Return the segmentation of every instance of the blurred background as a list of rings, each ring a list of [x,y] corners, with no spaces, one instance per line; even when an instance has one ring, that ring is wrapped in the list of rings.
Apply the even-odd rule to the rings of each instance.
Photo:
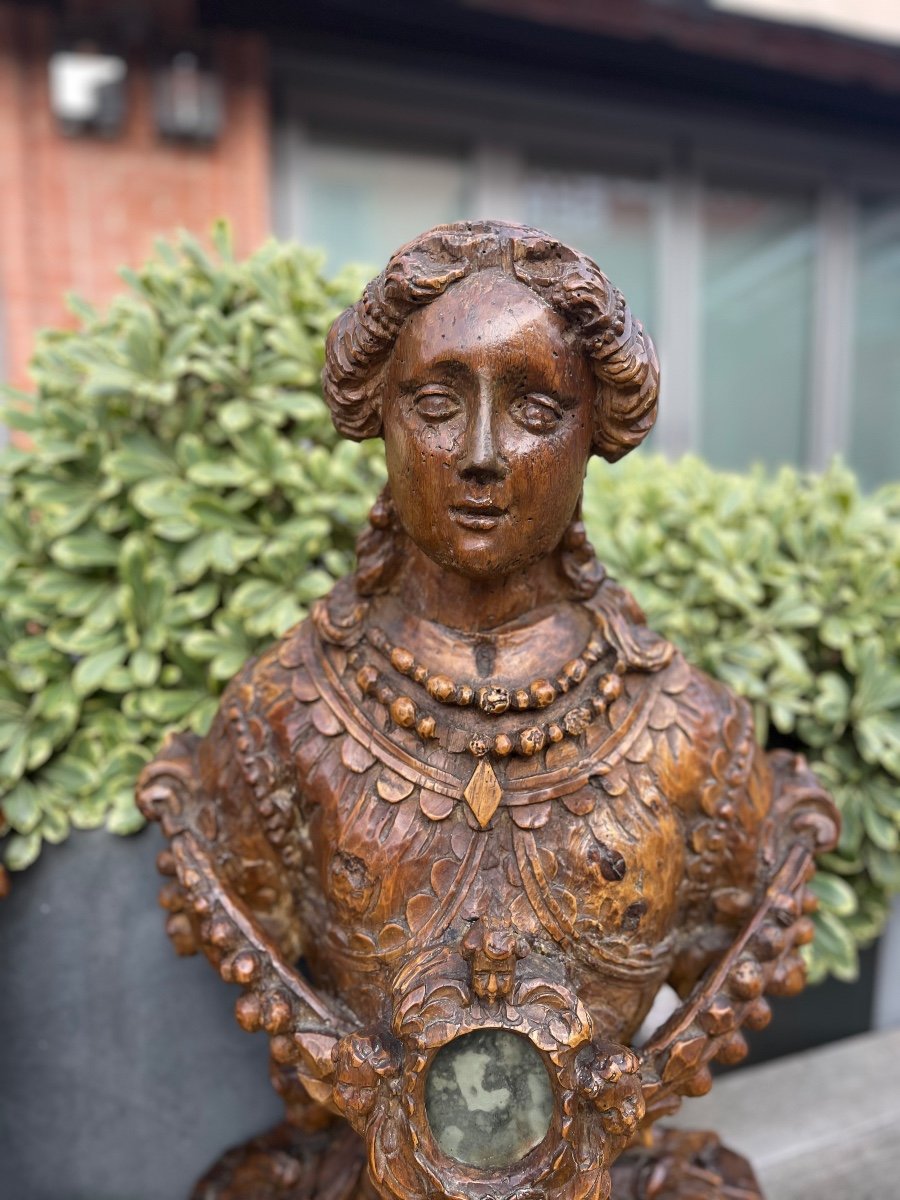
[[[243,252],[272,232],[324,248],[329,271],[349,261],[380,266],[395,247],[436,222],[487,214],[541,226],[593,255],[625,293],[660,345],[665,387],[655,446],[673,455],[692,448],[723,468],[788,462],[820,468],[839,452],[869,487],[897,476],[900,462],[900,7],[892,0],[640,0],[625,5],[583,0],[435,0],[431,3],[292,0],[170,0],[152,4],[73,0],[22,4],[0,2],[0,375],[23,383],[35,328],[62,322],[65,291],[100,301],[119,287],[114,269],[145,257],[155,236],[181,226],[205,234],[213,217],[229,216]]]
[[[250,254],[271,233],[322,249],[328,274],[352,262],[377,270],[400,244],[438,222],[489,215],[539,226],[592,255],[621,289],[658,344],[664,369],[660,419],[650,445],[672,457],[694,450],[715,467],[743,470],[755,463],[822,469],[839,454],[869,490],[900,476],[900,0],[377,0],[163,0],[138,4],[102,0],[0,0],[0,379],[27,390],[36,332],[75,324],[63,298],[70,292],[101,305],[123,288],[117,268],[145,260],[157,238],[185,228],[205,240],[215,218],[229,219],[238,255]],[[127,841],[78,835],[27,870],[0,911],[0,960],[14,965],[0,992],[0,1028],[13,1031],[0,1048],[0,1196],[16,1200],[153,1200],[180,1195],[216,1153],[279,1118],[280,1104],[267,1082],[265,1040],[244,1038],[233,1025],[233,997],[203,962],[175,960],[155,905],[156,830]],[[762,1058],[900,1022],[900,912],[877,949],[865,949],[858,984],[829,982],[784,1006],[753,1052]]]

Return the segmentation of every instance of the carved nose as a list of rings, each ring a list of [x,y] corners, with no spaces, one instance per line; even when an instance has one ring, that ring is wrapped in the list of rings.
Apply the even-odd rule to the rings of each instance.
[[[483,397],[479,403],[473,420],[466,432],[463,452],[459,464],[460,475],[475,482],[486,482],[502,479],[507,474],[507,465],[501,453],[494,433],[492,405],[489,397]]]

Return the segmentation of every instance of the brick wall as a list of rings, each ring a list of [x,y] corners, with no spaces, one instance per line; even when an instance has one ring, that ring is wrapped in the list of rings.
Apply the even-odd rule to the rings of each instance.
[[[157,237],[183,227],[202,235],[216,217],[228,217],[234,225],[237,250],[243,254],[257,245],[269,231],[269,88],[264,40],[255,34],[221,32],[213,35],[213,55],[223,79],[225,114],[221,136],[213,146],[192,146],[163,142],[154,130],[150,105],[150,76],[139,47],[129,52],[128,113],[122,134],[108,141],[92,137],[68,137],[59,132],[49,105],[47,63],[57,35],[57,18],[49,8],[0,2],[0,366],[7,380],[27,387],[27,365],[37,328],[68,323],[63,294],[72,290],[93,302],[103,302],[123,286],[116,276],[117,266],[141,262]]]

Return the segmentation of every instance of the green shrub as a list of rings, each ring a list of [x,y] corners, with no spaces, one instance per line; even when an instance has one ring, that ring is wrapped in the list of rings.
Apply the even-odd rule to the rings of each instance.
[[[187,724],[201,732],[211,719],[221,687],[251,653],[296,621],[351,565],[354,536],[384,475],[380,444],[351,445],[336,438],[318,388],[324,335],[333,316],[356,296],[361,280],[324,281],[316,257],[296,247],[270,244],[244,263],[234,263],[221,230],[215,261],[187,237],[126,278],[132,288],[102,317],[82,308],[82,328],[43,335],[33,364],[38,393],[14,403],[9,421],[32,438],[32,449],[7,451],[0,479],[0,779],[7,865],[21,869],[72,827],[132,832],[142,824],[133,802],[134,778],[169,726]],[[838,854],[827,856],[815,885],[823,901],[812,974],[854,975],[857,944],[876,936],[885,918],[887,892],[900,887],[900,489],[862,498],[849,474],[837,468],[820,477],[721,474],[692,459],[673,466],[640,454],[621,466],[592,465],[586,490],[585,516],[601,557],[635,591],[652,624],[681,645],[692,659],[754,701],[762,740],[805,750],[843,809],[844,830]]]
[[[141,272],[124,274],[131,289],[103,317],[81,307],[81,329],[43,335],[32,366],[38,393],[14,403],[7,419],[32,439],[32,449],[7,451],[0,477],[0,790],[6,825],[5,862],[16,870],[32,863],[44,841],[62,841],[71,826],[130,833],[142,825],[132,797],[136,775],[170,725],[208,726],[222,685],[254,650],[304,615],[308,604],[351,567],[354,538],[384,474],[380,447],[339,441],[318,390],[325,332],[336,314],[357,297],[361,280],[324,281],[317,256],[293,246],[268,245],[244,263],[233,262],[224,230],[219,229],[215,262],[190,237],[165,247]]]
[[[837,465],[821,476],[806,476],[786,468],[773,478],[758,470],[743,476],[717,472],[693,457],[674,465],[640,455],[619,467],[592,469],[585,494],[585,516],[602,562],[633,589],[653,625],[683,648],[691,660],[753,701],[761,742],[803,751],[842,809],[843,829],[837,853],[823,856],[814,886],[822,902],[810,973],[815,980],[829,970],[843,980],[856,977],[857,945],[875,938],[885,922],[889,894],[900,886],[900,487],[887,488],[871,497],[862,497],[851,474]]]

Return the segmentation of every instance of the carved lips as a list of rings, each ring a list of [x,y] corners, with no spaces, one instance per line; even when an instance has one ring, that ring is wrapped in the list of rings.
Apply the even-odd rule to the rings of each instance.
[[[488,531],[497,527],[508,514],[508,509],[495,504],[488,499],[481,500],[467,497],[461,504],[452,506],[449,511],[452,521],[464,528],[477,531]]]

